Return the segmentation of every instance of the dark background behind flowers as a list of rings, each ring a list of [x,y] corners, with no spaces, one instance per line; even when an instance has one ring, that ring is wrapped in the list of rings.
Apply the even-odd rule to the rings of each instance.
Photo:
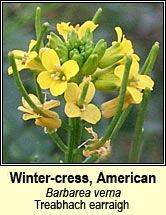
[[[7,55],[10,50],[27,50],[30,39],[35,39],[34,20],[36,7],[40,6],[42,10],[42,22],[49,22],[51,26],[51,31],[55,30],[55,24],[59,22],[71,22],[72,25],[81,24],[85,21],[92,18],[98,8],[101,7],[103,12],[98,22],[100,26],[94,33],[95,42],[102,38],[104,38],[110,46],[112,41],[117,39],[114,29],[116,26],[120,26],[127,38],[131,40],[134,47],[135,53],[139,55],[141,59],[140,64],[142,65],[151,47],[155,41],[159,41],[160,45],[160,50],[158,58],[152,73],[152,77],[155,82],[155,86],[152,93],[145,122],[144,131],[144,143],[141,156],[140,163],[163,163],[163,91],[164,93],[163,79],[163,3],[77,3],[58,3],[3,3],[3,69],[2,73],[3,83],[3,163],[53,163],[58,162],[62,159],[61,154],[49,137],[45,135],[41,127],[35,127],[33,119],[26,122],[22,120],[22,113],[16,109],[21,103],[21,99],[12,76],[7,75],[8,62]],[[128,156],[130,147],[132,142],[137,111],[139,106],[134,105],[130,114],[117,136],[112,141],[112,154],[108,159],[103,161],[103,163],[127,163]],[[21,76],[26,87],[31,94],[34,88],[33,81],[30,73],[22,70]],[[93,102],[99,105],[112,98],[114,94],[108,93],[105,94],[97,92]],[[102,121],[93,127],[101,138],[110,120],[100,120]],[[87,138],[92,138],[84,132],[83,142]],[[60,115],[63,119],[63,113],[61,109],[55,109],[59,111]],[[63,139],[65,139],[65,133],[61,131],[60,134]]]

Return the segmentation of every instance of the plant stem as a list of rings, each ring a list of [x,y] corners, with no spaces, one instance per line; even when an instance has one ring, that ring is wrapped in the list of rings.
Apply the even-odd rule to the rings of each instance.
[[[49,135],[59,148],[59,149],[65,153],[68,151],[68,147],[67,147],[59,136],[56,132],[52,133],[48,133]]]
[[[120,129],[128,115],[132,107],[132,105],[130,105],[127,107],[128,108],[124,110],[119,118],[119,119],[116,124],[116,125],[113,130],[110,136],[110,139],[114,138],[112,137],[115,136]]]
[[[72,163],[73,156],[74,144],[75,139],[74,138],[74,129],[75,125],[74,127],[75,122],[75,118],[69,118],[69,125],[71,128],[72,129],[68,131],[68,152],[66,154],[65,162],[68,163]]]
[[[36,74],[35,73],[33,74],[34,78],[35,85],[37,96],[39,100],[43,105],[44,102],[44,97],[42,93],[42,91],[38,83],[37,84]]]
[[[8,55],[10,64],[12,66],[14,79],[16,83],[18,89],[21,94],[24,98],[34,111],[35,112],[45,117],[49,117],[49,116],[39,109],[30,98],[25,88],[24,87],[22,82],[18,71],[17,70],[16,64],[15,61],[14,54],[11,52],[10,51]]]
[[[150,89],[146,88],[144,91],[143,100],[140,106],[140,107],[137,118],[134,137],[133,143],[130,154],[129,159],[129,163],[137,163],[139,162],[140,154],[143,143],[142,139],[143,135],[143,126],[146,112],[147,108],[147,107],[151,93]]]
[[[35,48],[35,50],[38,54],[39,52],[39,48],[40,50],[41,45],[44,35],[46,32],[48,28],[49,24],[49,23],[46,22],[42,25],[40,35],[39,34],[38,38]]]
[[[70,118],[69,121],[69,125],[71,129],[68,132],[68,151],[66,155],[66,162],[69,163],[74,163],[77,158],[76,154],[78,146],[80,145],[82,132],[82,127],[83,129],[82,122],[81,123],[80,118],[77,117],[75,118]]]
[[[131,57],[127,57],[127,58],[124,71],[121,87],[119,95],[119,99],[116,112],[112,120],[103,137],[94,147],[90,147],[90,150],[93,150],[98,148],[102,146],[106,141],[110,139],[111,134],[115,127],[117,122],[118,122],[119,118],[121,114],[122,109],[124,102],[126,91],[127,84],[128,80],[128,76],[129,74],[132,61]]]

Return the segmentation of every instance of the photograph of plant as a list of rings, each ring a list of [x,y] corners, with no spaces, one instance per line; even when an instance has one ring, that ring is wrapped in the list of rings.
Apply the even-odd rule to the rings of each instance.
[[[4,58],[5,60],[3,75],[3,113],[4,117],[3,158],[4,163],[88,163],[162,163],[163,159],[162,124],[162,98],[163,94],[162,47],[162,3],[96,3],[94,8],[92,3],[29,3],[3,3]],[[140,18],[139,10],[144,16]],[[93,14],[88,7],[93,9]],[[128,15],[124,14],[128,9]],[[9,113],[15,117],[9,117]],[[137,23],[139,19],[143,21]]]

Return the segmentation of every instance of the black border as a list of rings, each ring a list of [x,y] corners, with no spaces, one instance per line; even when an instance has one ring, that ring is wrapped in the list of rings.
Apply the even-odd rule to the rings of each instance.
[[[1,155],[0,166],[166,166],[165,161],[165,1],[115,1],[1,1],[1,51],[1,149],[0,147]],[[65,163],[61,164],[48,163],[48,164],[35,163],[35,164],[26,163],[20,164],[22,163],[10,163],[4,164],[3,161],[3,152],[2,154],[3,148],[3,102],[3,98],[2,94],[3,90],[3,33],[2,35],[3,27],[3,3],[110,3],[108,2],[113,3],[163,3],[163,25],[164,23],[163,30],[163,55],[164,59],[163,66],[163,78],[164,76],[163,84],[164,88],[163,89],[163,108],[164,112],[163,115],[164,119],[163,120],[163,132],[164,130],[163,137],[163,163],[150,163],[142,164],[144,163],[132,164],[125,163],[111,164],[95,164],[91,163],[87,164],[69,164]]]

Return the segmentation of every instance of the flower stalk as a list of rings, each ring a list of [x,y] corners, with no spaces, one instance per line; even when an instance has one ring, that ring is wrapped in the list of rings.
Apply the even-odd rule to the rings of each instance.
[[[8,54],[9,61],[11,66],[12,66],[14,79],[18,89],[21,94],[27,102],[32,108],[35,112],[43,116],[48,117],[49,117],[49,116],[39,109],[30,98],[21,80],[19,73],[18,73],[16,65],[14,56],[11,50]]]
[[[122,83],[119,95],[119,100],[116,112],[110,124],[101,140],[93,147],[90,148],[90,150],[93,150],[100,147],[108,140],[109,140],[112,133],[112,130],[113,132],[115,126],[118,121],[119,117],[120,117],[123,105],[126,91],[127,83],[129,74],[132,61],[131,57],[129,56],[128,55],[126,62],[124,72]]]
[[[146,88],[144,92],[143,99],[142,103],[141,103],[137,118],[135,129],[134,140],[133,138],[133,143],[130,154],[129,159],[129,163],[138,163],[140,158],[141,151],[143,144],[143,140],[142,140],[144,128],[143,127],[146,113],[148,104],[150,97],[151,93],[150,89]]]

